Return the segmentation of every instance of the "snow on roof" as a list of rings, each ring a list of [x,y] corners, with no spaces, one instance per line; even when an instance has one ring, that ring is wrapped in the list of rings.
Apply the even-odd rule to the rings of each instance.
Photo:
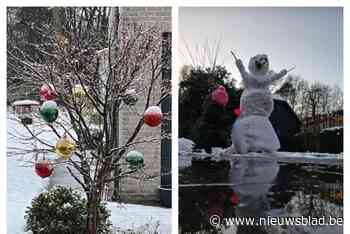
[[[343,126],[336,126],[332,127],[326,128],[321,129],[321,132],[328,131],[333,131],[343,129]]]
[[[19,100],[12,103],[13,106],[17,106],[30,105],[40,105],[40,103],[36,101],[32,100]]]
[[[273,99],[284,101],[287,101],[285,99],[278,94],[273,94]]]

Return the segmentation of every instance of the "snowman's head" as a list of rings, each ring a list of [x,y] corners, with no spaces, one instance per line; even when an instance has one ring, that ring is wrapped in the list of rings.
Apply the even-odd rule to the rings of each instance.
[[[259,54],[255,56],[250,58],[249,64],[248,68],[251,73],[255,75],[266,75],[269,70],[269,61],[267,55],[263,54]]]

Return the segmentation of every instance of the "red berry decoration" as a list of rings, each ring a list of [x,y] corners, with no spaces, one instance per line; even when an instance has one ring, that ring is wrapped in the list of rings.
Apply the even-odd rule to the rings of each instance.
[[[43,84],[45,85],[42,85],[39,92],[40,98],[43,101],[54,100],[56,97],[56,93],[53,86],[51,85]]]
[[[148,125],[149,126],[154,127],[158,126],[161,122],[163,117],[163,114],[161,110],[158,106],[152,106],[148,108],[147,109],[144,114],[144,123]]]
[[[227,104],[229,100],[229,97],[227,92],[224,86],[221,85],[213,91],[211,95],[211,99],[215,104],[219,106],[226,107]]]
[[[53,171],[53,167],[51,163],[47,160],[40,160],[35,163],[35,170],[36,174],[42,178],[50,177]]]

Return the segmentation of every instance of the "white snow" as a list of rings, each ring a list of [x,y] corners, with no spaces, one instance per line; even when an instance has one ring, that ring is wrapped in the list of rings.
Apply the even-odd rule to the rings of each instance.
[[[161,108],[157,106],[151,106],[147,108],[145,112],[145,114],[162,114]]]
[[[57,108],[57,103],[55,101],[49,100],[50,101],[46,101],[43,103],[41,108],[43,109],[48,108]]]
[[[283,97],[278,94],[273,94],[272,96],[274,100],[286,101]]]
[[[179,138],[178,142],[179,146],[179,168],[183,168],[191,166],[191,157],[187,154],[191,153],[193,148],[194,142],[188,139],[184,138]]]
[[[24,217],[26,208],[30,205],[32,199],[37,195],[46,190],[50,181],[50,186],[59,184],[74,187],[75,183],[72,182],[72,178],[67,171],[64,171],[62,166],[55,166],[54,173],[50,178],[42,179],[35,174],[33,166],[34,158],[33,154],[29,152],[34,146],[33,141],[28,141],[29,133],[10,111],[8,117],[7,123],[8,131],[8,138],[7,179],[8,183],[7,194],[7,229],[9,234],[24,234],[25,221]],[[131,229],[137,233],[145,233],[145,230],[156,230],[160,233],[171,234],[171,209],[157,207],[129,204],[119,204],[109,202],[108,207],[111,211],[111,220],[116,229],[122,231]],[[46,143],[54,145],[58,138],[48,131],[48,128],[34,120],[35,125],[31,125],[30,128],[38,127],[37,133],[41,132],[40,137]],[[57,157],[53,154],[46,157],[53,160]],[[43,144],[38,143],[37,147],[46,148]],[[17,139],[14,135],[20,135],[21,139]],[[25,156],[23,149],[29,151]],[[64,207],[71,206],[67,202]]]
[[[335,127],[325,128],[321,129],[321,132],[328,131],[333,131],[343,129],[343,126],[333,126]]]
[[[13,106],[30,105],[40,105],[40,103],[36,101],[32,100],[19,100],[12,103]]]
[[[48,179],[42,179],[34,173],[33,164],[26,161],[32,161],[33,155],[29,154],[28,155],[15,157],[15,156],[8,157],[7,162],[7,218],[7,227],[8,233],[15,234],[23,234],[25,222],[24,218],[26,207],[30,205],[32,199],[46,188],[48,183]],[[8,132],[22,132],[25,136],[25,129],[17,122],[13,120],[7,120]],[[14,141],[12,137],[8,134],[8,147],[24,147],[19,142]]]
[[[203,151],[201,152],[192,152],[192,148],[194,143],[190,140],[185,138],[179,138],[179,169],[191,166],[192,159],[204,159],[210,157],[214,161],[228,160],[229,161],[236,161],[241,158],[246,158],[255,159],[258,161],[262,161],[271,160],[279,162],[292,163],[309,163],[318,164],[339,165],[343,165],[343,154],[317,153],[319,152],[274,152],[256,153],[252,152],[245,154],[241,154],[233,153],[232,148],[213,148],[213,154],[208,154]]]
[[[124,204],[108,202],[107,205],[108,208],[111,212],[111,220],[114,227],[116,227],[117,231],[128,231],[133,230],[133,233],[144,233],[151,230],[158,231],[157,233],[163,234],[167,234],[171,233],[171,209],[158,207],[140,205],[132,204]],[[156,233],[154,232],[147,232],[148,233]],[[159,227],[157,226],[159,222]]]
[[[236,150],[237,152],[245,154],[250,151],[256,152],[260,151],[271,152],[278,150],[280,148],[280,144],[277,136],[272,125],[269,120],[267,116],[250,115],[250,114],[242,118],[238,118],[233,125],[231,133],[232,145]],[[243,109],[245,106],[242,106]],[[262,107],[259,109],[263,109]]]
[[[283,163],[309,163],[316,164],[339,165],[343,164],[343,154],[338,154],[307,152],[289,152],[253,153],[253,152],[245,154],[234,154],[230,152],[230,149],[217,149],[214,151],[213,149],[213,154],[199,153],[188,152],[187,156],[187,160],[192,160],[192,158],[199,159],[204,159],[210,157],[214,161],[218,161],[225,160],[233,162],[242,158],[251,159],[256,159],[257,161],[261,161],[272,160]],[[183,162],[179,162],[179,166],[180,164]]]

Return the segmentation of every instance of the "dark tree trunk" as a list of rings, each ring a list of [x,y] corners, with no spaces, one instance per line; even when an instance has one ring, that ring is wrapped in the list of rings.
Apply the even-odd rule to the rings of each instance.
[[[98,228],[97,228],[99,220],[98,213],[99,213],[98,210],[100,199],[100,194],[98,193],[96,188],[92,186],[93,187],[88,195],[88,204],[87,202],[88,208],[88,224],[87,222],[88,229],[88,233],[91,234],[97,234],[97,232]]]

